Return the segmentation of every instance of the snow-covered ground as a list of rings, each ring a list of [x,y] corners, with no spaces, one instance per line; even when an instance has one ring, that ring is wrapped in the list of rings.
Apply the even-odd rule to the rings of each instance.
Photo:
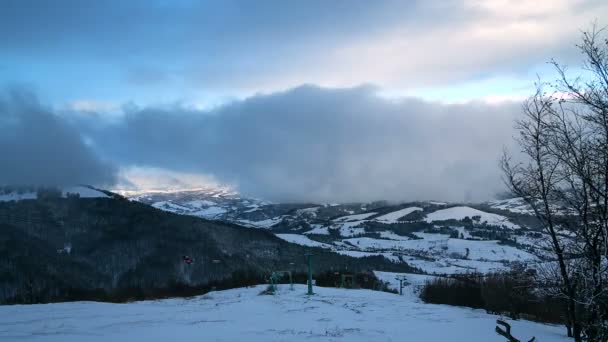
[[[193,213],[192,215],[207,218],[214,218],[219,215],[227,212],[227,210],[221,207],[213,206],[207,208],[199,210]]]
[[[314,207],[302,209],[297,210],[296,213],[298,216],[302,216],[306,215],[314,218],[315,217],[317,216],[317,212],[320,207],[316,206],[318,207]]]
[[[334,219],[335,222],[343,222],[360,221],[365,219],[376,214],[375,212],[368,212],[370,213],[357,214],[344,216]]]
[[[272,218],[258,221],[244,220],[238,220],[238,223],[245,226],[249,227],[262,228],[269,228],[278,223],[282,221],[282,217],[278,217],[276,218]]]
[[[494,261],[485,261],[445,258],[424,259],[406,255],[401,257],[401,258],[410,265],[418,268],[430,274],[446,274],[469,273],[475,272],[486,273],[509,270],[508,264]]]
[[[498,244],[498,241],[488,240],[475,240],[455,239],[443,234],[413,233],[422,239],[411,239],[399,236],[392,236],[382,239],[378,239],[366,237],[348,238],[328,244],[315,241],[304,235],[294,234],[275,234],[280,238],[292,243],[312,247],[318,247],[330,249],[340,254],[357,257],[380,255],[393,262],[405,262],[420,269],[428,274],[448,274],[478,272],[484,273],[507,270],[510,262],[519,262],[536,263],[540,261],[538,257],[526,251],[511,246]]]
[[[0,194],[0,202],[9,201],[16,201],[32,199],[37,199],[37,193],[35,192],[10,192],[8,193]]]
[[[504,210],[516,213],[533,215],[534,214],[532,209],[529,205],[525,203],[524,199],[520,197],[515,197],[517,198],[513,198],[501,200],[494,200],[487,202],[492,208],[497,209]]]
[[[472,218],[475,216],[479,216],[480,218],[479,222],[481,223],[485,222],[486,224],[513,229],[521,228],[519,226],[511,222],[505,217],[500,215],[489,213],[465,206],[459,206],[438,210],[427,215],[425,220],[428,222],[451,220],[461,220],[467,217]]]
[[[521,214],[534,215],[534,211],[532,207],[521,197],[512,198],[501,200],[493,200],[485,203],[494,209],[498,209],[508,211],[514,213]],[[576,215],[576,210],[573,208],[568,208],[567,206],[561,205],[552,204],[551,207],[555,214],[560,215]],[[538,204],[542,204],[539,201]]]
[[[394,240],[410,240],[410,238],[408,237],[399,235],[391,231],[383,231],[379,232],[381,238],[385,239]]]
[[[424,209],[417,207],[408,207],[410,208],[406,208],[383,215],[375,218],[375,220],[381,221],[387,223],[393,223],[398,222],[398,219],[416,211],[421,211]]]
[[[487,314],[482,310],[420,303],[413,295],[398,296],[394,294],[364,290],[352,290],[315,287],[315,296],[307,296],[305,285],[296,285],[292,292],[287,285],[281,285],[277,295],[259,295],[265,286],[220,291],[189,299],[175,299],[118,304],[84,302],[38,305],[0,306],[0,340],[13,341],[51,341],[55,342],[110,341],[181,341],[345,341],[459,341],[480,342],[505,341],[494,332],[496,316]],[[564,335],[565,329],[559,326],[547,325],[522,320],[514,321],[507,320],[513,327],[513,334],[524,341],[534,336],[539,341],[570,341]],[[423,276],[407,276],[412,284],[424,282]],[[390,280],[395,274],[383,273],[378,276]]]
[[[360,220],[362,221],[352,221],[346,222],[339,224],[339,231],[341,236],[346,237],[350,237],[360,235],[365,233],[366,232],[364,227],[360,227],[365,221]]]
[[[82,198],[108,198],[108,195],[100,191],[90,188],[86,186],[72,186],[70,187],[65,187],[60,189],[63,197],[67,197],[68,194],[78,194]],[[16,201],[32,199],[37,199],[37,192],[27,191],[29,192],[23,192],[13,191],[6,193],[0,193],[0,202],[5,201]]]
[[[177,204],[167,201],[161,201],[153,204],[152,206],[159,209],[180,213],[189,211],[191,209],[190,208]]]
[[[542,238],[537,234],[527,233],[517,228],[529,229],[525,225],[521,227],[508,219],[513,215],[505,212],[501,215],[479,209],[490,206],[517,207],[522,204],[521,199],[488,202],[477,207],[432,201],[395,204],[329,204],[275,205],[230,194],[217,196],[217,192],[194,191],[174,194],[150,194],[134,197],[159,208],[177,213],[227,221],[254,228],[268,229],[289,242],[305,246],[326,248],[342,254],[357,257],[379,255],[395,262],[405,262],[431,274],[474,272],[487,272],[508,269],[513,261],[535,263],[539,261],[538,256],[548,256],[542,248]],[[490,240],[494,231],[499,232],[504,237],[521,245]],[[407,220],[400,220],[411,213],[424,213],[424,215],[410,215]],[[454,222],[468,218],[474,221],[470,222]]]
[[[319,242],[309,239],[307,236],[298,234],[276,234],[276,236],[286,241],[300,245],[311,247],[332,248],[332,246]]]
[[[379,239],[367,237],[348,238],[332,245],[315,241],[304,235],[296,234],[275,234],[280,238],[295,244],[333,249],[347,247],[353,247],[357,250],[367,252],[390,251],[401,252],[416,251],[439,257],[451,257],[465,260],[490,261],[538,261],[537,257],[529,252],[506,245],[502,245],[493,240],[470,240],[450,238],[446,234],[414,233],[419,239],[409,239],[398,235],[399,239]]]
[[[66,196],[69,194],[78,194],[82,198],[108,198],[108,195],[100,191],[84,186],[74,186],[70,187],[66,187],[62,189],[62,196]]]
[[[312,234],[325,235],[329,235],[329,229],[328,227],[324,227],[320,225],[316,225],[312,224],[314,225],[310,225],[314,228],[309,231],[308,231],[303,234]]]
[[[398,291],[400,283],[398,279],[404,279],[403,286],[402,295],[407,297],[407,300],[415,302],[422,302],[419,298],[420,292],[427,281],[432,280],[435,276],[416,274],[409,274],[388,272],[374,271],[377,278],[389,284],[389,288]]]

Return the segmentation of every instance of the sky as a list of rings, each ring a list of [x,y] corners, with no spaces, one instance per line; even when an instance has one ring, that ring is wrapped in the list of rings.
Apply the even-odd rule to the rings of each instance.
[[[60,0],[4,0],[0,14],[0,129],[7,133],[0,136],[0,170],[0,184],[50,184],[85,183],[111,188],[197,187],[209,184],[231,185],[246,194],[274,201],[347,201],[432,199],[458,201],[487,200],[503,189],[497,162],[503,147],[514,148],[512,123],[520,111],[520,101],[530,94],[537,76],[550,79],[556,76],[547,62],[553,58],[577,71],[580,55],[575,46],[582,30],[608,16],[608,2],[597,0],[558,0],[298,1],[248,1],[138,0],[124,1]]]

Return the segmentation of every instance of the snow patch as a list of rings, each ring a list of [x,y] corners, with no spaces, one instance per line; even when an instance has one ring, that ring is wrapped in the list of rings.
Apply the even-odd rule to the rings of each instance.
[[[382,221],[388,223],[396,223],[398,219],[416,211],[421,211],[424,209],[417,207],[408,207],[410,208],[406,208],[386,214],[375,218],[375,220],[380,221]]]
[[[296,234],[274,234],[278,237],[288,242],[304,246],[311,247],[332,248],[332,246],[312,240],[304,235]]]
[[[376,214],[376,212],[369,212],[371,213],[366,213],[351,215],[344,216],[337,218],[332,221],[336,222],[347,222],[354,221],[363,220],[367,218]]]
[[[207,218],[213,218],[219,215],[226,213],[228,211],[224,208],[215,206],[212,206],[192,213],[191,215],[196,216]]]
[[[312,230],[302,233],[305,234],[312,234],[325,235],[329,235],[329,229],[328,227],[324,227],[320,225],[311,225],[314,227]]]

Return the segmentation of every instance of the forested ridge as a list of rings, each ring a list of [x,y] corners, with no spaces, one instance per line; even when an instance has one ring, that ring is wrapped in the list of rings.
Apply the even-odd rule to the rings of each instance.
[[[0,303],[30,303],[86,299],[118,301],[166,296],[201,293],[214,286],[230,287],[262,282],[273,270],[305,271],[304,253],[313,251],[315,273],[333,270],[368,270],[413,271],[405,264],[394,264],[381,257],[352,258],[323,250],[289,244],[265,230],[247,228],[232,224],[169,213],[138,203],[119,198],[51,198],[33,200],[0,202]],[[189,256],[194,261],[189,264],[183,261],[183,256]]]

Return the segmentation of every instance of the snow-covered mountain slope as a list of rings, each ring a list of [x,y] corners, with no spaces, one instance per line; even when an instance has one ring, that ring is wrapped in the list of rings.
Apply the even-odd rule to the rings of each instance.
[[[61,192],[61,197],[73,196],[77,196],[81,198],[106,198],[111,197],[107,194],[90,186],[80,185],[76,186],[64,187],[56,189]],[[7,187],[3,188],[0,188],[0,201],[16,201],[33,199],[37,199],[39,191],[35,188],[21,189],[14,189]]]
[[[239,341],[393,341],[406,339],[410,341],[443,341],[500,342],[505,340],[494,332],[495,322],[498,316],[490,315],[481,310],[421,303],[415,296],[407,294],[403,296],[382,292],[315,287],[315,296],[307,296],[305,285],[295,285],[292,292],[287,285],[280,285],[277,295],[258,295],[266,286],[260,286],[215,292],[200,297],[117,304],[90,302],[77,302],[56,304],[0,306],[0,340],[61,342],[82,341]],[[534,336],[539,341],[568,341],[563,327],[521,320],[509,321],[516,336],[526,341]],[[414,285],[424,280],[420,276],[405,275]],[[380,277],[393,278],[396,274],[382,273]]]
[[[171,191],[131,191],[117,190],[116,192],[130,199],[148,204],[160,209],[180,214],[196,216],[209,219],[222,219],[230,213],[236,211],[240,213],[252,213],[266,203],[255,199],[241,198],[237,193],[230,189],[226,188],[202,188],[193,190]]]
[[[16,201],[32,199],[37,199],[37,193],[34,191],[11,191],[13,190],[2,193],[0,193],[0,201]]]
[[[489,208],[512,213],[517,214],[530,215],[534,215],[534,209],[523,199],[525,198],[517,197],[515,198],[506,199],[498,200],[493,200],[486,203]],[[556,215],[563,215],[576,214],[576,210],[565,205],[560,205],[554,204],[550,206]],[[542,207],[542,203],[539,200],[538,204]]]
[[[185,192],[167,192],[139,193],[131,198],[171,212],[233,222],[242,225],[270,230],[283,239],[295,244],[325,248],[343,254],[358,257],[373,255],[381,255],[394,262],[406,262],[428,273],[486,272],[508,268],[514,262],[536,263],[543,258],[545,245],[539,242],[544,235],[536,228],[522,223],[521,217],[528,214],[521,212],[515,213],[483,204],[466,206],[435,201],[395,204],[385,202],[338,204],[290,204],[270,203],[242,197],[233,192],[214,189],[199,189]]]
[[[488,204],[491,208],[508,211],[515,213],[532,215],[533,213],[532,209],[529,205],[525,203],[523,198],[519,197],[514,198],[489,201]]]
[[[276,234],[276,236],[286,241],[300,245],[304,246],[313,247],[319,247],[324,248],[333,249],[333,246],[328,244],[323,243],[312,240],[305,235],[295,234]]]
[[[408,215],[416,211],[422,211],[423,209],[419,207],[410,207],[388,213],[375,218],[375,220],[380,221],[387,223],[394,223],[398,222],[399,219]]]
[[[473,222],[486,224],[488,225],[513,229],[521,228],[517,225],[509,222],[508,218],[500,215],[489,213],[466,206],[458,206],[439,210],[426,215],[425,221],[430,222],[452,220],[463,220],[466,218],[470,218]]]
[[[69,195],[77,195],[81,198],[107,198],[111,196],[101,191],[91,187],[85,186],[73,186],[71,187],[66,187],[62,188],[62,196],[65,197]]]

